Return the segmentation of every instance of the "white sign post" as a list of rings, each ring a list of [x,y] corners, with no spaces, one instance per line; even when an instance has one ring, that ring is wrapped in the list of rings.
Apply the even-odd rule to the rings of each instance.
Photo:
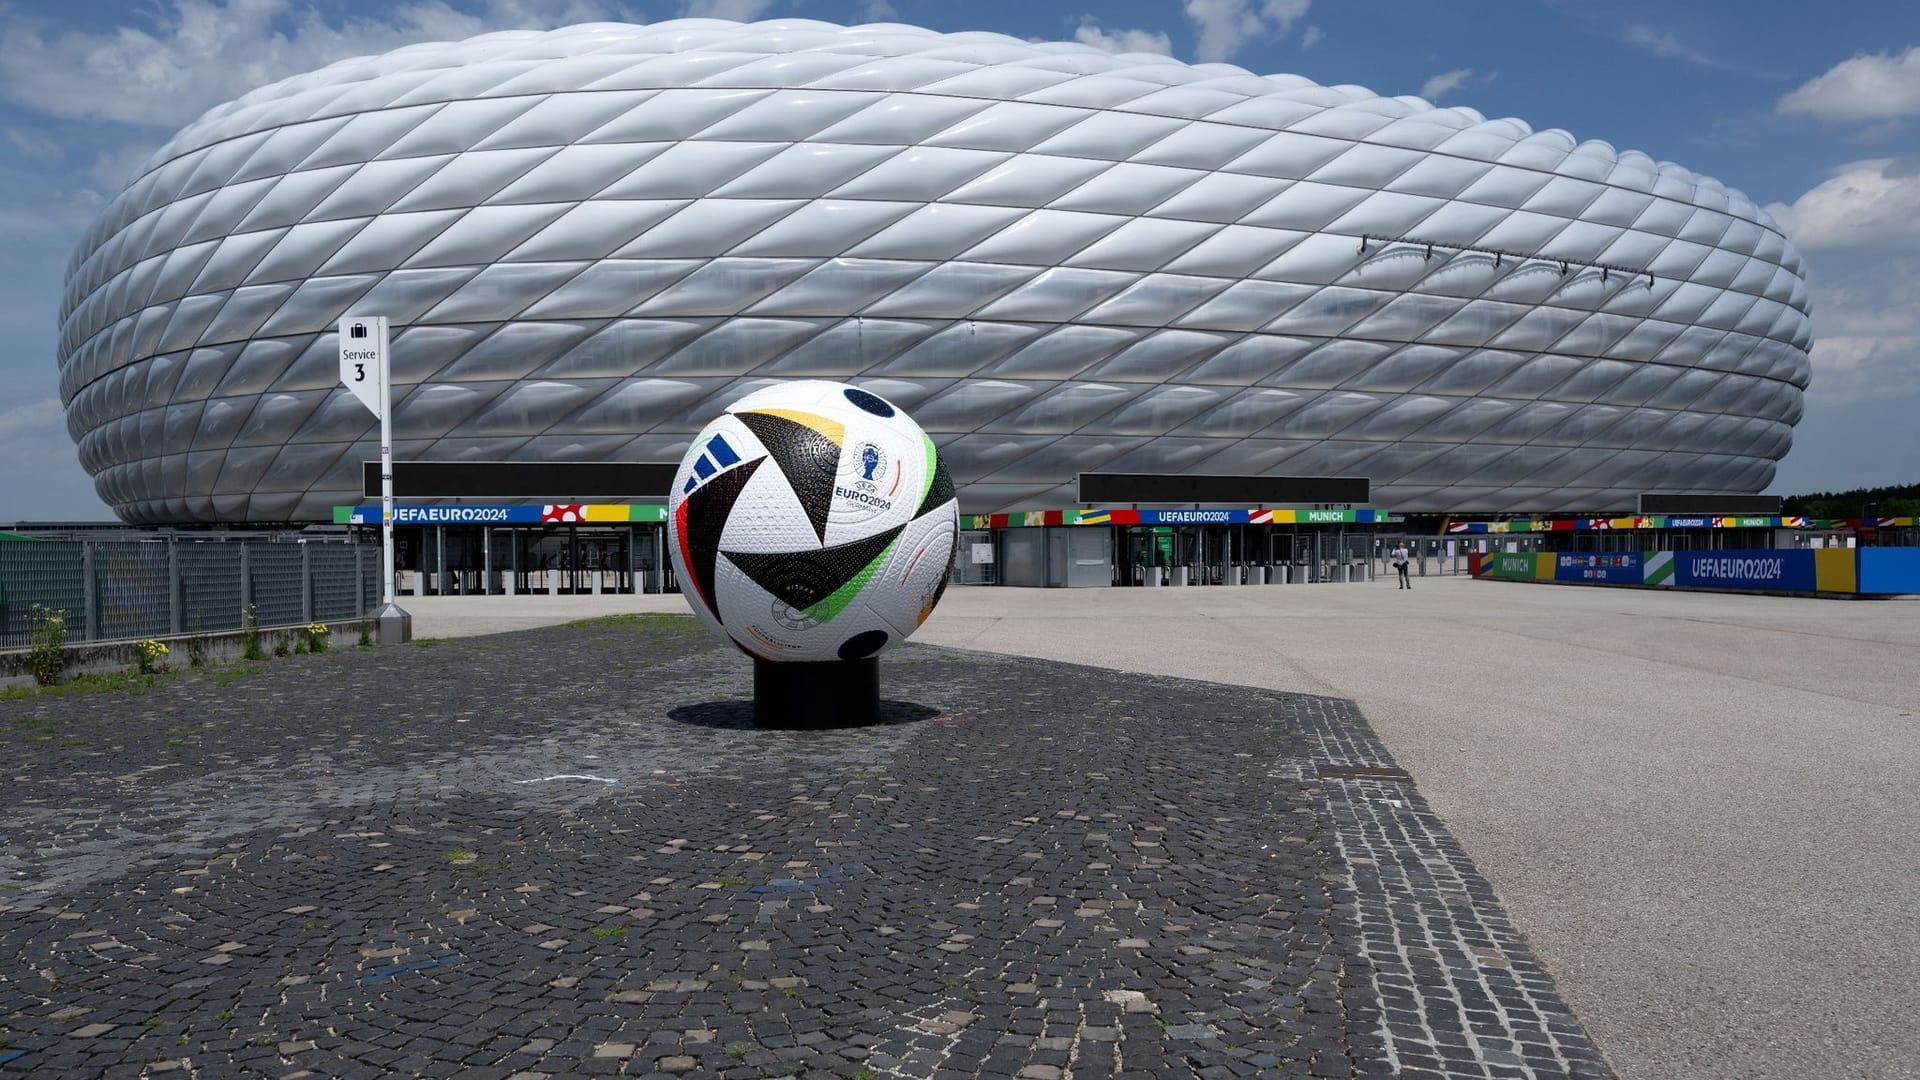
[[[382,644],[409,641],[411,616],[396,605],[395,582],[391,391],[388,318],[381,316],[345,316],[338,324],[340,379],[349,391],[379,419],[382,492],[382,607],[376,618]]]

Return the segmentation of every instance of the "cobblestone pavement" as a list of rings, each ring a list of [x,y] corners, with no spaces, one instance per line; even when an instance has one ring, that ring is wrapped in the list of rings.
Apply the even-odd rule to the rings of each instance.
[[[0,807],[0,1071],[52,1075],[922,1077],[1606,1077],[1610,1074],[1480,877],[1348,702],[913,646],[884,659],[881,726],[820,732],[757,731],[750,723],[751,668],[685,617],[633,617],[487,637],[304,656],[176,676],[143,693],[54,696],[0,703],[0,731],[11,740]]]

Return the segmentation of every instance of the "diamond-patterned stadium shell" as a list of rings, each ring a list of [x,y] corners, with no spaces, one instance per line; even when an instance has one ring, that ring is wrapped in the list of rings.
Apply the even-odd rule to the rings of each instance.
[[[358,501],[360,463],[377,457],[377,425],[337,382],[336,322],[346,312],[392,318],[398,459],[674,461],[723,405],[775,379],[852,380],[904,406],[941,443],[968,512],[1074,504],[1080,471],[1372,476],[1376,503],[1406,510],[1624,510],[1641,490],[1759,491],[1788,447],[1809,375],[1808,295],[1796,250],[1746,196],[1671,163],[1456,108],[1224,66],[894,25],[684,20],[500,33],[341,62],[258,90],[208,113],[169,142],[91,228],[69,267],[58,356],[70,431],[102,497],[130,522],[327,519],[331,505]]]

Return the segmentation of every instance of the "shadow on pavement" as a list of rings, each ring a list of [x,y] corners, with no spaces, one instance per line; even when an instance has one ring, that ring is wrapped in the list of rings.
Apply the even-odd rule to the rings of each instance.
[[[669,710],[666,715],[675,722],[691,726],[735,730],[845,730],[877,726],[882,727],[922,722],[941,715],[939,710],[911,702],[895,700],[881,700],[878,706],[878,722],[874,724],[853,723],[820,725],[809,727],[762,727],[754,722],[754,703],[748,699],[696,703]]]

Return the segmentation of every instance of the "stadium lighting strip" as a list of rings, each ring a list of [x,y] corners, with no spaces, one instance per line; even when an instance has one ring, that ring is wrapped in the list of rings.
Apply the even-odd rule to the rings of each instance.
[[[1402,244],[1425,249],[1424,259],[1431,260],[1436,250],[1443,252],[1470,252],[1495,256],[1495,269],[1501,268],[1505,259],[1512,259],[1517,263],[1536,262],[1557,263],[1563,276],[1575,266],[1602,270],[1602,283],[1608,282],[1611,274],[1618,273],[1628,277],[1646,276],[1648,289],[1656,283],[1656,276],[1649,270],[1574,258],[1519,252],[1500,248],[1433,241],[1410,237],[1394,237],[1372,234],[1361,234],[1358,253],[1366,255],[1369,242],[1387,244]]]

